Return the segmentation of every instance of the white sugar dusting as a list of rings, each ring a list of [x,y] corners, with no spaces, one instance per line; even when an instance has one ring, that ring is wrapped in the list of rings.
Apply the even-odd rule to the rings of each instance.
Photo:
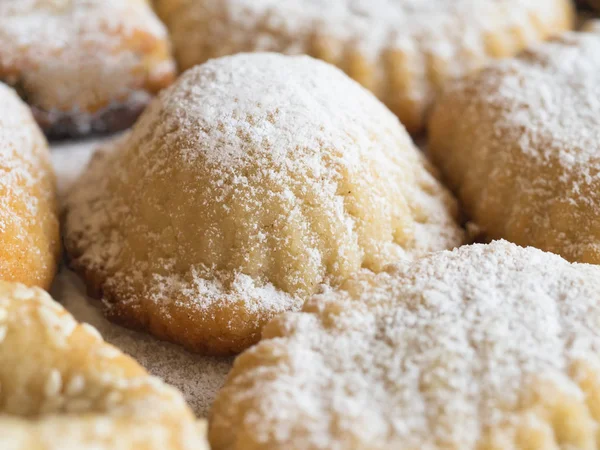
[[[295,0],[282,2],[278,0],[227,0],[228,12],[235,21],[243,25],[238,32],[266,17],[270,19],[266,29],[284,29],[292,36],[303,37],[308,25],[317,21],[328,27],[327,32],[336,38],[344,41],[353,40],[371,57],[378,57],[383,48],[396,48],[409,50],[413,47],[419,47],[422,51],[440,56],[450,61],[459,47],[454,46],[459,36],[463,38],[465,47],[473,53],[484,53],[484,43],[481,39],[481,30],[502,29],[502,25],[528,28],[531,13],[536,15],[540,23],[550,23],[555,15],[554,5],[558,2],[543,0],[497,0],[493,1],[471,0],[370,0]],[[265,49],[269,49],[268,35],[264,35],[262,42]],[[464,63],[454,60],[457,68]],[[198,9],[206,2],[198,2]]]
[[[4,220],[16,221],[21,220],[16,212],[11,213],[12,209],[9,204],[10,200],[16,198],[22,199],[24,203],[23,215],[31,220],[37,213],[37,198],[30,193],[45,173],[39,160],[44,158],[38,150],[39,145],[44,142],[39,133],[35,128],[31,115],[27,108],[18,98],[13,90],[0,82],[0,169],[2,173],[0,180],[0,185],[4,195],[0,196],[0,205],[3,214],[11,214],[0,222],[0,228],[5,229]],[[23,231],[28,227],[22,226]]]
[[[89,338],[90,326],[77,324],[71,315],[42,289],[29,287],[3,281],[0,285],[1,303],[8,308],[9,331],[0,347],[0,377],[2,381],[2,391],[0,448],[30,448],[39,444],[49,449],[82,448],[145,448],[149,449],[182,448],[203,448],[204,437],[195,432],[196,420],[180,393],[149,374],[130,358],[102,340]],[[117,353],[109,362],[99,354],[101,349]],[[49,341],[62,341],[61,349],[48,344]],[[73,327],[72,336],[65,336],[61,330]],[[102,437],[96,433],[97,426],[106,431]],[[22,295],[28,289],[30,295]]]
[[[52,293],[78,321],[88,323],[98,330],[104,339],[135,359],[150,372],[181,391],[192,409],[198,417],[206,417],[216,393],[221,386],[232,364],[232,358],[205,357],[187,352],[178,346],[163,342],[144,333],[138,333],[113,324],[105,319],[101,311],[99,302],[86,296],[84,287],[76,275],[63,267],[55,282]],[[94,151],[115,137],[54,145],[52,157],[58,179],[59,191],[62,195],[68,192],[73,182],[80,174],[91,157]],[[75,377],[67,387],[71,391],[76,392],[82,389],[83,379]]]
[[[396,113],[412,132],[422,131],[428,109],[439,91],[447,81],[479,69],[493,58],[511,56],[530,45],[571,26],[573,14],[570,0],[285,0],[214,0],[188,1],[156,0],[157,10],[170,28],[176,54],[182,68],[189,68],[210,58],[247,51],[313,55],[336,65],[373,92]]]
[[[265,330],[265,339],[238,358],[211,415],[211,439],[215,449],[248,447],[281,449],[300,448],[325,449],[368,448],[388,449],[563,448],[595,448],[600,398],[597,391],[600,362],[600,267],[592,265],[570,264],[557,256],[531,248],[523,249],[502,240],[488,245],[465,246],[455,251],[434,253],[412,264],[398,265],[379,275],[365,274],[345,284],[344,290],[316,296],[304,306],[304,313],[288,313],[273,321]],[[548,430],[541,441],[540,429]]]
[[[432,116],[431,153],[464,203],[465,210],[489,238],[504,238],[557,253],[572,261],[600,263],[600,190],[600,34],[570,32],[531,48],[516,58],[494,63],[479,73],[450,84]]]
[[[150,96],[148,87],[164,77],[170,77],[174,70],[174,65],[168,54],[167,31],[145,1],[102,0],[2,0],[0,6],[0,75],[4,81],[15,86],[29,103],[33,104],[44,122],[58,121],[69,114],[75,127],[82,133],[88,132],[92,122],[100,111],[124,106],[134,110],[147,103]],[[154,61],[150,61],[150,54],[162,46],[164,54],[152,55]]]
[[[498,133],[510,133],[524,153],[539,160],[548,160],[549,155],[555,155],[562,166],[586,171],[585,161],[595,158],[600,152],[600,35],[583,33],[565,34],[561,39],[537,46],[517,59],[509,60],[496,66],[495,71],[491,71],[480,88],[485,101],[493,108],[502,108],[502,120],[498,125]],[[591,174],[583,178],[592,178]]]
[[[99,302],[90,298],[85,295],[85,288],[75,274],[64,267],[55,281],[52,294],[78,321],[90,324],[100,332],[104,340],[110,343],[135,359],[153,375],[180,390],[191,408],[198,417],[206,417],[216,395],[232,365],[233,358],[206,357],[190,353],[175,345],[160,341],[146,334],[129,330],[109,322],[102,313]],[[80,381],[76,379],[70,387],[74,391],[79,389]]]
[[[46,211],[48,200],[54,193],[50,192],[37,192],[40,186],[46,186],[48,177],[46,141],[37,127],[29,110],[12,89],[0,82],[0,194],[0,233],[5,233],[8,238],[3,240],[6,254],[17,255],[24,259],[35,258],[42,262],[47,260],[44,249],[32,242],[32,234],[42,227],[51,211]],[[45,203],[40,209],[40,202]]]
[[[334,285],[362,267],[377,271],[390,262],[461,244],[464,233],[458,225],[456,202],[440,184],[396,117],[369,92],[332,66],[306,56],[292,57],[269,53],[253,53],[216,59],[183,73],[177,83],[160,94],[128,134],[92,161],[66,200],[65,243],[77,270],[95,274],[93,283],[101,283],[109,314],[129,314],[143,327],[159,322],[168,338],[193,348],[234,339],[233,352],[257,339],[261,325],[280,312],[297,309],[322,283]]]

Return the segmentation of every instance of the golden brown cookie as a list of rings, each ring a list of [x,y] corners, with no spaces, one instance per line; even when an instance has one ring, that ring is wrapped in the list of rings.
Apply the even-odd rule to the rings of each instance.
[[[586,22],[585,22],[583,27],[583,31],[590,32],[594,32],[600,34],[600,20],[590,20]]]
[[[470,217],[489,238],[505,238],[521,245],[530,245],[559,254],[571,261],[600,263],[600,85],[600,33],[569,33],[563,37],[533,48],[518,58],[498,63],[479,73],[452,85],[437,105],[430,123],[429,153],[442,170]]]
[[[438,252],[412,263],[394,265],[381,274],[362,273],[346,282],[341,289],[316,296],[304,306],[303,312],[280,315],[264,328],[263,340],[237,358],[228,379],[212,407],[209,436],[213,450],[500,450],[557,450],[596,450],[600,417],[600,267],[592,265],[571,264],[556,255],[499,241],[488,245],[464,246],[452,252]]]
[[[572,27],[574,20],[573,5],[569,0],[287,0],[154,0],[158,11],[170,30],[178,62],[184,70],[211,58],[244,51],[271,51],[293,54],[305,53],[334,64],[372,91],[396,114],[411,133],[421,131],[424,127],[428,110],[437,92],[447,80],[460,76],[479,68],[493,58],[511,56],[528,46],[553,34]]]
[[[0,82],[0,279],[23,282],[28,285],[35,285],[48,289],[56,272],[60,251],[60,242],[55,182],[47,142],[27,107],[10,88]]]
[[[16,88],[23,99],[30,104],[38,121],[46,133],[58,137],[121,129],[130,125],[153,94],[170,83],[174,77],[174,64],[172,60],[166,31],[145,0],[0,0],[0,79]]]
[[[0,448],[14,450],[53,450],[57,449],[98,450],[198,450],[206,448],[203,424],[197,422],[180,393],[150,375],[133,360],[102,340],[97,331],[89,325],[77,323],[69,313],[40,288],[29,288],[17,283],[0,282]]]
[[[374,96],[334,67],[308,57],[290,57],[277,54],[244,54],[213,60],[186,73],[150,105],[130,134],[121,139],[108,154],[96,158],[66,198],[65,243],[72,263],[96,293],[102,293],[108,316],[126,325],[145,329],[161,338],[179,343],[192,350],[211,353],[237,353],[257,341],[263,323],[283,311],[296,310],[322,285],[336,285],[360,268],[378,271],[392,261],[420,256],[430,251],[451,248],[463,242],[455,201],[442,187],[400,123]]]

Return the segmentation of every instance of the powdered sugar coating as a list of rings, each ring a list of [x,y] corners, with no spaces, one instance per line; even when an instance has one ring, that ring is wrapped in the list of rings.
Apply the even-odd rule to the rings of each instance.
[[[155,338],[145,333],[124,328],[107,320],[102,311],[101,303],[87,296],[85,286],[80,278],[64,266],[57,276],[52,288],[51,295],[56,299],[80,322],[88,323],[100,332],[104,340],[133,358],[149,372],[180,391],[197,417],[204,418],[208,416],[209,409],[233,362],[232,357],[216,357],[201,355],[189,352],[181,347]],[[95,139],[85,141],[61,143],[52,147],[52,159],[58,179],[59,196],[69,192],[72,184],[84,169],[95,150],[102,145],[109,145],[111,139]],[[0,312],[0,341],[1,339],[2,316]]]
[[[236,359],[233,370],[212,409],[209,436],[214,450],[259,448],[264,449],[449,449],[596,449],[600,414],[600,334],[597,326],[599,318],[600,267],[572,264],[553,254],[500,241],[487,245],[465,246],[451,252],[438,252],[410,264],[393,265],[381,274],[363,273],[345,283],[341,289],[316,296],[305,305],[302,313],[287,313],[265,326],[263,340]]]
[[[105,342],[93,328],[79,324],[57,303],[40,289],[29,289],[22,285],[0,282],[0,310],[6,316],[4,338],[0,344],[0,449],[49,450],[72,448],[101,450],[106,449],[135,450],[179,450],[204,448],[204,438],[193,415],[178,392],[149,375],[136,362]]]
[[[174,64],[171,58],[166,31],[145,0],[8,0],[0,2],[0,79],[16,87],[20,94],[34,107],[38,120],[46,132],[84,134],[94,129],[102,130],[118,124],[109,114],[132,115],[148,102],[149,97],[172,80],[174,76]]]
[[[193,354],[178,346],[157,339],[146,334],[123,328],[106,320],[97,302],[85,296],[85,288],[75,274],[63,268],[53,287],[53,294],[78,321],[84,321],[93,325],[102,335],[105,340],[133,358],[153,375],[158,377],[181,392],[197,417],[207,417],[216,393],[222,385],[233,361],[231,357],[223,358]],[[2,323],[0,317],[0,328]]]
[[[60,251],[60,242],[57,212],[55,179],[51,168],[47,143],[26,105],[19,99],[13,90],[0,82],[0,278],[48,288],[55,274]]]
[[[468,213],[490,238],[502,237],[522,245],[530,245],[560,254],[569,260],[600,263],[600,183],[598,177],[600,164],[600,33],[569,33],[560,38],[534,48],[516,59],[495,64],[479,74],[452,85],[437,107],[432,118],[429,151],[461,198]]]
[[[401,120],[412,133],[423,129],[426,113],[436,93],[445,81],[479,68],[492,58],[510,56],[538,41],[572,26],[574,16],[571,1],[564,0],[307,0],[155,0],[158,11],[169,27],[179,63],[185,69],[211,58],[243,51],[273,51],[291,54],[309,54],[335,64],[375,93]]]
[[[134,129],[117,144],[111,153],[96,158],[67,199],[66,244],[74,263],[92,285],[102,288],[110,315],[130,325],[143,326],[163,338],[184,344],[193,350],[223,353],[239,351],[254,342],[264,321],[284,311],[297,309],[322,284],[335,285],[361,267],[379,271],[389,262],[459,245],[464,237],[456,222],[456,204],[427,169],[427,164],[397,120],[381,103],[337,69],[307,57],[289,57],[273,54],[244,54],[215,60],[185,73],[175,86],[165,91],[146,111]]]

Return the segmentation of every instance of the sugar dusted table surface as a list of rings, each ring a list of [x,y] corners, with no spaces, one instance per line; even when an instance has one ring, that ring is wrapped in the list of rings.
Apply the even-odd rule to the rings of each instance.
[[[99,302],[86,296],[85,287],[79,278],[66,267],[62,267],[52,289],[52,295],[68,309],[80,321],[94,325],[106,340],[133,357],[149,371],[182,391],[191,407],[199,417],[206,417],[216,393],[223,383],[232,363],[233,358],[222,358],[208,357],[192,354],[175,345],[160,341],[147,334],[132,331],[111,323],[104,318],[99,308]],[[52,160],[57,174],[59,191],[61,195],[68,191],[71,184],[80,174],[85,167],[93,152],[107,139],[100,139],[56,144],[52,146]]]

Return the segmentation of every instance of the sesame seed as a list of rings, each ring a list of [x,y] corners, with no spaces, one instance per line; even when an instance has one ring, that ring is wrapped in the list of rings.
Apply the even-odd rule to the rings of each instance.
[[[83,329],[90,335],[96,338],[97,339],[102,339],[101,335],[100,334],[97,329],[90,325],[86,323],[83,323],[82,326]]]
[[[85,378],[81,375],[77,374],[77,375],[72,376],[67,385],[65,390],[66,394],[70,396],[74,396],[80,394],[84,390],[86,383]]]
[[[44,387],[44,392],[47,397],[53,397],[58,396],[62,387],[62,377],[60,373],[57,369],[52,369],[49,374]]]

